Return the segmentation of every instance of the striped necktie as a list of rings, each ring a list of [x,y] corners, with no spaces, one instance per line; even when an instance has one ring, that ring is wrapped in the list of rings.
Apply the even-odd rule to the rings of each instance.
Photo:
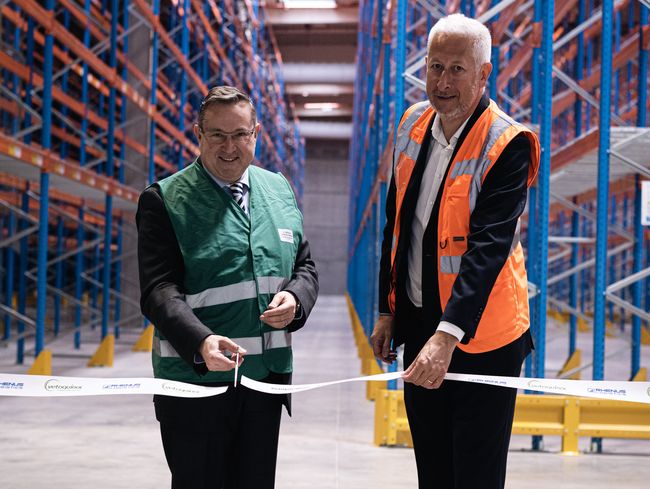
[[[248,190],[248,186],[244,183],[238,181],[227,186],[234,199],[237,203],[244,211],[247,215],[247,211],[244,200],[244,196]]]

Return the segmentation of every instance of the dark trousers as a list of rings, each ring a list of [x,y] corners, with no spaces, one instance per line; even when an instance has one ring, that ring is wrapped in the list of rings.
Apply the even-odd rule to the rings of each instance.
[[[172,489],[273,489],[274,485],[279,431],[283,401],[283,396],[262,393],[254,391],[240,385],[236,388],[230,387],[226,393],[214,397],[199,399],[187,399],[159,396],[155,396],[156,415],[160,423],[164,451],[172,476]]]
[[[517,391],[509,388],[455,381],[445,381],[438,390],[430,390],[408,383],[404,385],[405,404],[413,441],[420,489],[501,489],[505,486],[506,464]],[[457,348],[452,357],[448,372],[511,376],[519,376],[522,363],[532,348],[530,333],[526,332],[522,337],[499,349],[481,354],[468,354]],[[409,311],[411,331],[407,333],[404,354],[405,369],[413,361],[426,341],[434,332],[427,330],[418,310],[412,304]]]

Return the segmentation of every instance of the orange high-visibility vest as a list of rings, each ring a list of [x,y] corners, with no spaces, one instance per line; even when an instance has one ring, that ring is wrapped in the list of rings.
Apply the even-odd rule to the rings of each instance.
[[[499,109],[491,100],[487,109],[483,112],[470,130],[450,165],[447,176],[441,187],[442,195],[438,218],[438,281],[441,307],[443,311],[450,297],[467,245],[471,215],[486,176],[505,148],[519,134],[526,134],[531,144],[531,158],[527,185],[532,185],[539,169],[540,149],[537,136],[530,130],[512,119]],[[481,353],[499,348],[519,338],[529,327],[528,289],[523,250],[517,232],[513,241],[510,254],[496,280],[490,294],[474,337],[465,345],[459,343],[458,348],[470,353]],[[405,113],[400,124],[394,152],[394,177],[396,188],[396,209],[391,256],[391,285],[388,299],[391,311],[395,313],[395,291],[396,281],[395,258],[399,241],[401,208],[410,179],[425,135],[435,113],[428,101],[412,105]]]

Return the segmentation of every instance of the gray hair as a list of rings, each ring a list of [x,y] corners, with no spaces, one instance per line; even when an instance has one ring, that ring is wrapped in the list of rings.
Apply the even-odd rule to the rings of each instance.
[[[198,121],[198,125],[201,130],[203,130],[203,123],[205,118],[205,114],[208,108],[217,105],[235,105],[241,102],[247,102],[251,108],[251,116],[254,123],[257,123],[256,109],[250,97],[245,93],[234,87],[228,86],[217,86],[210,89],[208,93],[203,100],[199,110]]]
[[[491,35],[487,27],[475,19],[467,17],[462,14],[452,14],[438,20],[436,24],[432,27],[429,33],[427,45],[427,51],[429,51],[433,38],[439,34],[450,34],[461,35],[467,39],[471,40],[475,58],[479,66],[491,61],[491,50],[492,42]]]

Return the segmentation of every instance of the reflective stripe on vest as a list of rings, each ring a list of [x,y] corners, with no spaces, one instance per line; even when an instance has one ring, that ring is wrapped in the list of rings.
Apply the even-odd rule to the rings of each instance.
[[[463,254],[458,255],[440,256],[439,263],[439,268],[441,273],[454,274],[458,274],[460,270],[461,261]],[[520,242],[520,233],[521,223],[518,219],[513,240],[511,246],[509,256],[511,256],[515,251]]]
[[[432,114],[432,108],[428,102],[421,102],[408,108],[399,124],[393,156],[393,171],[395,182],[401,178],[397,173],[397,169],[400,164],[405,168],[408,167],[406,171],[410,174],[421,149],[421,142],[424,136],[424,132],[422,130],[416,139],[412,133],[412,128],[418,126],[418,122],[422,119],[427,119],[427,114]],[[401,201],[398,197],[396,201],[396,219],[395,226],[399,227]],[[391,265],[394,261],[397,241],[394,233],[391,251]],[[396,271],[392,268],[391,275]]]
[[[285,330],[278,330],[264,333],[264,345],[261,337],[229,338],[235,343],[246,350],[247,355],[261,355],[263,351],[278,348],[285,348],[291,346],[291,333]],[[153,351],[161,357],[174,358],[180,358],[179,354],[167,340],[162,340],[154,335],[153,344]]]
[[[440,271],[443,273],[451,273],[455,274],[459,273],[462,255],[458,255],[456,256],[440,256]]]
[[[450,178],[454,179],[463,175],[472,175],[472,181],[469,198],[470,213],[474,210],[478,196],[482,188],[482,184],[487,170],[491,163],[490,159],[486,157],[490,152],[497,141],[513,123],[497,117],[493,122],[490,127],[481,152],[484,157],[479,159],[474,159],[458,162],[455,164],[450,174]]]
[[[394,161],[393,168],[395,168],[400,154],[404,154],[414,160],[416,160],[420,150],[421,145],[410,137],[410,128],[425,111],[430,106],[428,102],[423,102],[413,106],[411,111],[406,116],[406,117],[400,125],[395,145],[394,156]]]
[[[234,284],[207,289],[199,293],[186,295],[186,302],[192,309],[230,303],[246,299],[251,299],[257,297],[258,293],[255,281],[246,281]],[[257,282],[259,285],[259,294],[276,294],[287,283],[288,279],[283,277],[258,277]]]

